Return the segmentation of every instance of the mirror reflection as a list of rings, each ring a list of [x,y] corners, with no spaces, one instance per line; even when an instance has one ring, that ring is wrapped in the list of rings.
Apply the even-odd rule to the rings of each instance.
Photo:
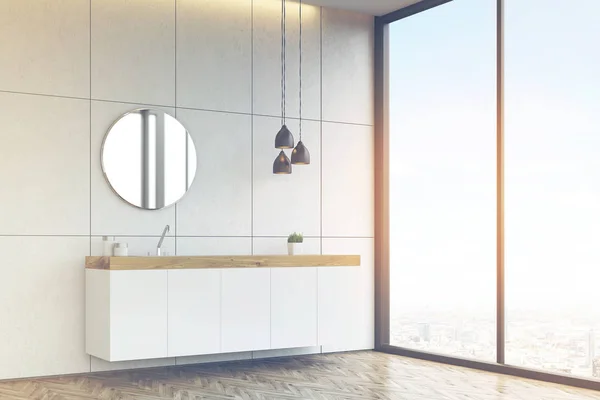
[[[139,208],[153,210],[165,208],[179,201],[190,188],[195,176],[197,164],[196,150],[192,138],[180,122],[165,112],[153,109],[140,109],[129,112],[116,121],[109,130],[104,140],[101,157],[103,170],[107,180],[112,188],[122,199]]]

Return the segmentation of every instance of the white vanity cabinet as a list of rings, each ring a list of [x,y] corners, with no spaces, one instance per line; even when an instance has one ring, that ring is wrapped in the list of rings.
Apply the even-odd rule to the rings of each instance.
[[[279,349],[301,347],[310,347],[318,345],[318,330],[317,325],[318,319],[317,276],[317,267],[309,268],[271,268],[271,347]]]
[[[255,256],[207,257],[87,257],[86,265],[86,353],[108,361],[135,360],[247,351],[319,346],[323,338],[332,339],[329,333],[319,333],[319,323],[325,311],[327,318],[335,318],[336,307],[328,307],[320,301],[319,296],[325,297],[319,290],[318,266],[335,267],[344,275],[344,265],[360,265],[360,256]],[[341,279],[335,285],[345,282]]]
[[[167,294],[167,271],[107,271],[86,269],[86,353],[110,361],[119,361],[168,357]]]
[[[168,357],[220,353],[221,349],[221,291],[222,269],[179,269],[168,271]]]
[[[267,268],[253,268],[249,269],[223,269],[222,300],[222,353],[266,349],[270,349],[270,308],[271,304],[270,293],[270,276],[271,270]]]

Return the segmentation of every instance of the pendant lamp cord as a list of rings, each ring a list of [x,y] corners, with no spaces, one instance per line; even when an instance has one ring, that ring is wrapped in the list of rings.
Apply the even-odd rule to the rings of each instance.
[[[286,115],[285,105],[286,89],[286,70],[285,66],[286,60],[286,7],[285,0],[282,0],[281,29],[282,33],[281,54],[281,63],[282,67],[281,72],[281,79],[282,97],[281,101],[282,119],[282,126],[285,125]]]
[[[299,0],[299,141],[302,141],[302,0]]]

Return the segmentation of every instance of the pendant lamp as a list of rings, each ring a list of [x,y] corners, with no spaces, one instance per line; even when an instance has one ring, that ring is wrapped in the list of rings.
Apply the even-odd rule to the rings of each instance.
[[[282,149],[287,149],[294,148],[294,139],[292,134],[288,128],[284,123],[279,131],[276,136],[275,143],[275,148]]]
[[[282,126],[275,138],[275,148],[282,149],[291,149],[294,148],[294,139],[292,134],[286,125],[285,103],[286,89],[286,1],[282,0],[281,19],[281,30],[282,34],[281,47],[281,87],[282,91],[281,106],[281,120]],[[291,174],[292,170],[290,160],[283,150],[281,151],[273,163],[273,174]]]
[[[291,165],[290,160],[287,156],[283,150],[282,149],[273,164],[273,174],[291,174],[292,170],[291,169]]]
[[[299,106],[300,104],[299,113],[299,142],[292,152],[291,159],[291,163],[297,165],[306,165],[310,164],[310,154],[308,150],[302,142],[302,1],[300,0],[299,3]]]
[[[281,87],[282,93],[281,102],[282,126],[276,136],[275,143],[275,148],[284,149],[294,148],[294,139],[292,134],[286,125],[286,46],[286,1],[282,0],[281,27],[282,36],[281,47]]]

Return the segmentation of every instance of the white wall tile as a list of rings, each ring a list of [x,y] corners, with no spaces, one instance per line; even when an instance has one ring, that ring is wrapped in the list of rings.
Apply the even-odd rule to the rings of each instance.
[[[254,114],[276,116],[281,115],[281,34],[281,2],[269,0],[254,0],[254,49],[254,69]],[[302,26],[303,46],[302,55],[303,118],[314,119],[320,119],[320,49],[320,8],[309,5],[303,5]],[[299,9],[298,2],[288,1],[286,7],[286,115],[296,119],[299,115],[299,53]]]
[[[40,375],[47,375],[88,372],[90,365],[89,356],[85,354],[84,337],[85,324],[84,319],[84,262],[89,250],[89,237],[0,237],[0,252],[3,256],[3,261],[0,265],[0,272],[2,276],[2,286],[0,290],[0,319],[1,323],[0,336],[0,353],[2,357],[0,364],[0,379],[16,378]]]
[[[268,237],[255,237],[253,241],[253,254],[260,255],[283,255],[287,254],[287,236],[277,237],[278,238]],[[306,238],[305,236],[303,244],[303,254],[321,254],[321,242],[320,238]]]
[[[372,237],[374,233],[374,133],[372,127],[356,125],[329,123],[323,123],[323,174],[322,178],[323,198],[323,236],[362,237]]]
[[[190,132],[196,147],[198,163],[195,179],[188,193],[177,206],[177,234],[185,236],[251,236],[251,220],[252,216],[251,199],[252,180],[251,167],[252,146],[251,119],[250,115],[245,115],[178,109],[177,114],[178,118]]]
[[[200,256],[209,255],[249,255],[252,251],[252,239],[249,237],[245,238],[225,237],[177,237],[177,255],[184,256],[192,256],[196,255]]]
[[[115,236],[115,243],[122,242],[128,244],[128,256],[147,256],[150,251],[150,255],[156,255],[157,245],[160,239],[160,236],[150,237],[141,237]],[[102,236],[92,236],[91,241],[91,256],[102,256],[103,248]],[[167,255],[165,254],[175,255],[175,237],[165,237],[162,246],[162,254]]]
[[[134,0],[92,0],[91,21],[92,32],[91,75],[92,98],[98,99],[175,106],[175,0],[157,0],[141,2]]]
[[[105,135],[112,123],[127,112],[143,106],[138,105],[97,101],[92,101],[91,144],[91,221],[92,225],[91,230],[93,235],[114,235],[129,236],[160,235],[168,223],[172,228],[168,235],[173,237],[175,229],[175,207],[173,206],[160,210],[143,210],[126,203],[114,193],[103,174],[101,166],[101,149]],[[173,115],[173,110],[166,108],[157,108]]]
[[[266,0],[254,0],[253,9],[253,52],[254,56],[253,67],[254,94],[253,99],[254,113],[261,115],[281,115],[281,99],[282,95],[281,80],[282,73],[281,62],[281,2]],[[297,88],[288,87],[290,92],[298,92]]]
[[[41,96],[6,93],[0,93],[0,119],[2,123],[0,130],[0,157],[1,161],[0,178],[3,187],[0,211],[0,234],[89,234],[89,207],[90,202],[89,173],[89,101]]]
[[[0,4],[0,39],[0,90],[47,94],[78,97],[89,97],[89,51],[90,47],[89,24],[89,2],[78,0],[40,0],[34,1],[12,0],[2,0]]]
[[[248,351],[249,352],[244,352],[226,353],[203,355],[196,356],[176,357],[176,365],[196,364],[229,362],[234,361],[244,360],[248,360],[252,358],[252,352]]]
[[[183,107],[249,113],[251,110],[251,0],[177,0],[177,105]]]
[[[302,113],[303,118],[319,120],[321,117],[321,12],[322,8],[302,3],[302,10],[302,98]],[[299,107],[295,106],[296,96],[293,99],[289,98],[290,115],[295,117],[296,111]],[[290,69],[290,78],[296,74],[292,75]]]
[[[373,28],[374,20],[372,16],[346,11],[323,8],[323,58],[322,62],[323,74],[323,119],[327,121],[344,122],[373,125],[374,120],[373,52],[374,40]]]
[[[320,123],[312,121],[303,121],[303,142],[309,150],[311,155],[311,165],[292,165],[292,175],[273,175],[272,170],[273,163],[280,150],[274,148],[275,137],[281,126],[279,118],[265,117],[254,117],[254,235],[261,236],[286,236],[293,231],[302,232],[306,236],[320,236]],[[289,126],[298,141],[298,120],[289,122]],[[291,150],[287,150],[287,155],[291,158]]]
[[[372,349],[374,344],[374,239],[331,239],[323,238],[323,254],[361,254],[361,267],[319,268],[318,274],[319,296],[319,341],[323,346],[323,352]]]

